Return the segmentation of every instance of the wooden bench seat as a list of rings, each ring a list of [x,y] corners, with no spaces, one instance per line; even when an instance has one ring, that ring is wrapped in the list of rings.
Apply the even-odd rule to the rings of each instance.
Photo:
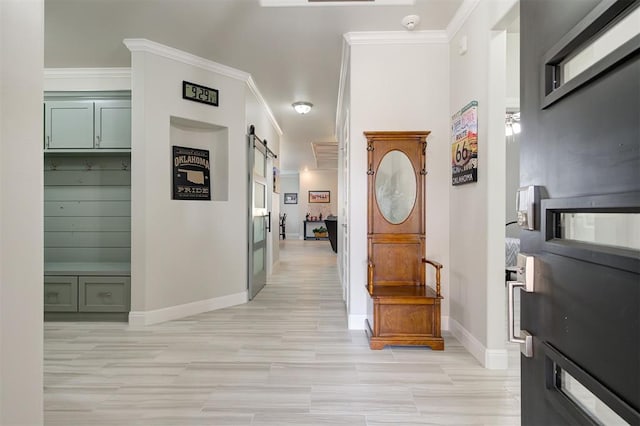
[[[388,345],[399,345],[428,346],[435,350],[444,350],[444,341],[440,334],[440,304],[441,296],[439,297],[433,289],[427,286],[412,285],[400,286],[376,286],[371,296],[373,303],[372,325],[367,319],[366,325],[371,349],[381,349]]]

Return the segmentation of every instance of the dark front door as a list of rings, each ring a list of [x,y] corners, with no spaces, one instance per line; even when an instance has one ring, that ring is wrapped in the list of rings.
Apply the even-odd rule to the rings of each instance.
[[[640,37],[638,33],[638,1],[597,1],[521,0],[521,113],[522,117],[521,160],[521,186],[538,185],[542,201],[536,204],[537,218],[536,230],[521,230],[521,252],[535,256],[534,292],[523,292],[521,300],[521,328],[533,335],[533,357],[522,356],[522,425],[602,424],[640,424],[640,152]],[[600,30],[623,22],[625,16],[630,17],[630,35],[594,42]],[[592,51],[579,56],[582,47],[596,42]]]

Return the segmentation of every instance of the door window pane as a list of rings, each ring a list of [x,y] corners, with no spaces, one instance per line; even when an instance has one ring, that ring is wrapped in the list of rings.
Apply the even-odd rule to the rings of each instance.
[[[591,66],[598,62],[611,52],[640,33],[640,8],[637,9],[618,22],[591,42],[584,46],[581,50],[562,65],[563,79],[563,84],[574,78]]]
[[[636,250],[640,250],[640,213],[560,213],[559,233],[558,237],[563,239],[596,244],[606,246],[618,247]]]
[[[264,248],[260,248],[256,250],[255,250],[253,254],[253,275],[257,275],[264,271],[265,257],[265,253]]]
[[[266,158],[264,154],[258,149],[254,149],[254,173],[259,176],[266,177]]]
[[[564,370],[560,370],[560,375],[561,383],[560,390],[566,395],[579,407],[600,424],[605,425],[628,425],[628,423],[617,414],[595,395],[585,387],[576,379]]]
[[[258,216],[253,218],[253,227],[254,243],[262,242],[265,238],[265,218],[261,216]]]
[[[254,182],[254,208],[266,208],[266,186],[258,182]]]

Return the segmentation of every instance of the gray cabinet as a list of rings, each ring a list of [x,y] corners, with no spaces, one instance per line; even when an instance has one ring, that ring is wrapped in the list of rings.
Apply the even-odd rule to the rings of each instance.
[[[78,276],[44,276],[44,310],[47,312],[76,312],[78,309]]]
[[[121,276],[45,275],[44,280],[44,312],[94,312],[125,313],[130,311],[130,276]]]
[[[93,148],[94,128],[93,122],[94,116],[94,104],[90,101],[54,101],[56,102],[45,102],[45,148],[50,149],[88,149]]]
[[[130,278],[118,276],[79,276],[78,295],[79,299],[78,308],[78,312],[128,312],[130,308]]]
[[[123,149],[131,147],[131,101],[118,100],[95,101],[95,147],[102,149]]]
[[[58,101],[45,101],[45,149],[49,151],[62,150],[92,150],[129,149],[131,145],[131,100],[80,100]]]

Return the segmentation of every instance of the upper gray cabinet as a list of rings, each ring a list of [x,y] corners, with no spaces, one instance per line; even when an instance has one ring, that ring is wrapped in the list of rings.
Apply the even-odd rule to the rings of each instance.
[[[95,147],[103,149],[115,149],[119,148],[123,149],[131,147],[131,102],[122,100],[105,100],[95,102]]]
[[[45,148],[50,149],[89,149],[94,148],[94,103],[90,101],[55,101],[45,103]]]
[[[131,148],[131,100],[97,100],[93,101],[81,100],[73,100],[69,101],[45,101],[45,150],[52,150],[127,149]]]

